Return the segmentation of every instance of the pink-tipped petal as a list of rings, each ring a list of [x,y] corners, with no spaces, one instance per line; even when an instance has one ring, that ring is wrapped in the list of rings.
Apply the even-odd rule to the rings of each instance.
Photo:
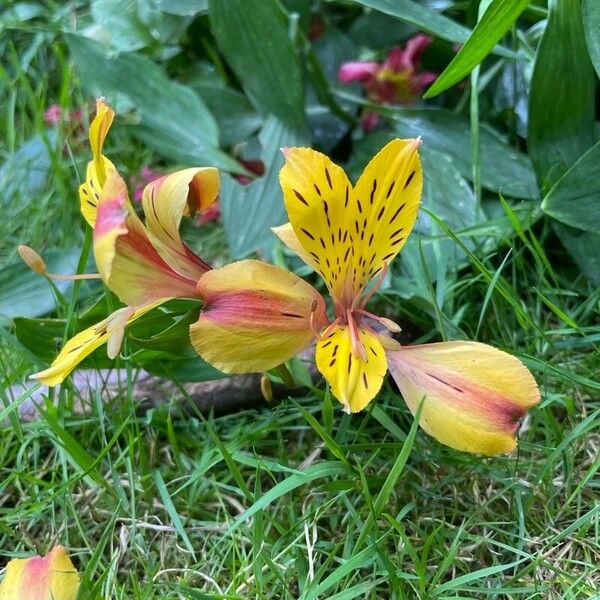
[[[190,333],[192,343],[199,355],[215,367],[227,373],[243,373],[264,371],[273,368],[296,355],[308,346],[313,336],[313,328],[321,328],[326,322],[324,300],[314,288],[293,274],[281,268],[254,260],[244,260],[210,271],[200,279],[198,287],[205,303],[198,322],[191,326]]]
[[[356,61],[354,62],[346,62],[341,65],[338,72],[338,80],[342,83],[348,84],[349,83],[360,82],[364,83],[373,79],[376,75],[380,67],[379,63],[367,61]]]
[[[515,357],[490,346],[475,342],[457,341],[402,347],[399,351],[388,351],[388,367],[411,411],[415,413],[420,403],[424,399],[420,425],[428,433],[442,443],[454,448],[468,452],[492,455],[510,452],[516,447],[516,434],[521,420],[529,409],[539,402],[540,394],[537,384],[528,369]]]
[[[63,546],[56,546],[50,553],[43,557],[35,556],[25,559],[13,559],[8,563],[5,576],[0,585],[0,600],[75,600],[79,589],[80,581],[78,574]]]

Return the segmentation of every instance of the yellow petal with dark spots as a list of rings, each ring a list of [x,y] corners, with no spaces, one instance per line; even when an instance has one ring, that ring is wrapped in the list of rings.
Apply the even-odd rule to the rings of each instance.
[[[275,367],[299,353],[309,345],[313,337],[313,328],[320,329],[326,322],[324,299],[312,286],[287,270],[255,260],[243,260],[208,272],[199,280],[198,289],[205,303],[198,322],[189,327],[193,346],[202,358],[217,368],[228,373],[244,373],[264,371]]]
[[[280,173],[280,181],[290,222],[299,242],[318,268],[334,298],[349,307],[355,298],[361,294],[366,286],[399,251],[414,226],[422,192],[422,171],[417,151],[420,141],[412,139],[404,140],[395,139],[388,144],[372,159],[355,187],[351,185],[344,171],[324,155],[309,148],[289,148],[284,150],[286,162]]]
[[[44,384],[52,387],[61,383],[77,365],[95,350],[108,341],[112,335],[121,336],[123,328],[154,308],[171,299],[169,298],[162,298],[151,303],[137,307],[124,307],[114,312],[106,319],[78,333],[66,343],[49,368],[35,374],[31,376]]]
[[[92,153],[92,159],[88,164],[86,171],[86,180],[79,188],[80,205],[82,214],[92,228],[95,224],[98,204],[108,173],[117,170],[112,162],[102,154],[103,147],[106,137],[114,119],[114,111],[100,98],[97,102],[96,114],[89,128],[89,136]]]
[[[385,351],[378,337],[370,331],[362,327],[358,327],[358,340],[362,348],[362,352],[353,353],[352,343],[349,326],[338,326],[330,336],[322,339],[317,343],[316,354],[316,363],[319,370],[328,382],[332,393],[343,405],[346,412],[358,412],[367,406],[380,390],[387,370],[387,361]]]
[[[529,409],[539,402],[540,394],[537,384],[528,369],[515,357],[490,346],[475,342],[455,341],[413,346],[404,346],[400,350],[388,352],[389,369],[413,415],[424,397],[420,425],[425,431],[442,443],[454,448],[468,452],[492,455],[510,452],[516,447],[516,434],[521,420]]]

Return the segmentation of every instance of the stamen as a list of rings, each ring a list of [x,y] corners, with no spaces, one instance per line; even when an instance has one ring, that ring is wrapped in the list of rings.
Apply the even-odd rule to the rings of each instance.
[[[347,319],[350,332],[351,341],[352,353],[355,357],[360,357],[363,362],[367,362],[367,354],[364,346],[361,341],[356,323],[352,315],[352,309],[348,308],[346,311]]]
[[[317,339],[320,340],[325,339],[330,336],[340,323],[341,319],[342,318],[338,317],[323,330],[320,334],[316,334]]]
[[[401,331],[401,327],[394,322],[390,319],[384,317],[380,317],[363,309],[357,308],[358,309],[353,309],[353,313],[358,313],[369,318],[378,322],[392,332],[397,333]]]
[[[385,276],[387,272],[387,263],[384,262],[376,282],[368,293],[367,293],[362,301],[360,299],[361,294],[358,294],[353,303],[352,308],[355,308],[357,304],[362,310],[374,294],[378,291],[382,284],[384,280]]]
[[[28,267],[38,274],[43,275],[51,279],[60,281],[79,280],[99,279],[101,278],[100,274],[78,274],[68,275],[51,273],[47,271],[47,265],[36,251],[29,247],[21,244],[17,249],[19,255]]]

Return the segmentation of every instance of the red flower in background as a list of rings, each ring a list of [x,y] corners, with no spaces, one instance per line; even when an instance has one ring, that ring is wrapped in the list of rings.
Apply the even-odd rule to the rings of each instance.
[[[358,82],[362,84],[369,99],[373,102],[384,104],[410,104],[419,98],[424,88],[433,82],[437,76],[434,72],[426,71],[419,72],[422,53],[432,40],[430,36],[419,34],[409,39],[404,48],[396,47],[391,50],[383,63],[372,61],[362,61],[348,62],[341,65],[338,74],[339,81],[346,84]],[[367,132],[372,131],[379,121],[379,114],[367,110],[362,117],[363,129]]]

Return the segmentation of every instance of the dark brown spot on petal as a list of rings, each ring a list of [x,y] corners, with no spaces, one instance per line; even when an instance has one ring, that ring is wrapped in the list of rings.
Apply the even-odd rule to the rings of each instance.
[[[329,346],[330,344],[331,346],[332,340],[330,340],[328,341],[322,345],[322,348],[325,348]]]
[[[414,177],[415,175],[415,171],[412,171],[409,175],[404,185],[404,189],[406,189]]]
[[[451,384],[444,380],[431,373],[425,372],[426,375],[447,386],[451,388],[460,393],[464,393],[464,390]]]
[[[402,203],[396,211],[392,216],[389,222],[390,222],[390,224],[394,221],[403,209],[405,207],[406,203]]]
[[[349,247],[348,246],[344,255],[344,262],[347,261],[349,253],[350,253],[351,248]]]
[[[333,367],[336,362],[336,358],[334,358],[330,361],[329,366],[329,367]]]
[[[388,199],[392,192],[395,185],[395,180],[394,180],[389,187],[387,192],[386,195],[386,199]]]
[[[382,261],[384,261],[392,257],[393,255],[394,257],[394,253],[390,253],[388,254],[382,258]]]
[[[362,214],[362,205],[359,199],[357,197],[357,204],[359,212],[360,213]]]
[[[318,255],[315,252],[311,251],[310,253],[311,255],[315,260],[318,264],[320,264],[320,260]]]
[[[390,236],[390,238],[394,238],[395,237],[402,232],[404,228],[400,227],[402,228],[400,228],[392,233]]]
[[[348,356],[348,363],[347,368],[348,374],[350,374],[352,365],[352,356],[351,351]]]
[[[321,196],[321,192],[320,189],[316,183],[313,184],[316,192],[319,196]]]
[[[368,242],[368,244],[370,247],[372,243],[374,238],[374,234],[372,233],[371,232]]]
[[[315,239],[315,238],[309,231],[304,228],[301,228],[301,231],[308,237],[314,241]]]
[[[366,373],[363,372],[363,381],[365,389],[368,389],[368,379]]]
[[[333,357],[335,357],[337,353],[339,346],[340,345],[336,344],[333,349],[332,356]]]
[[[376,218],[378,222],[380,220],[383,215],[383,214],[385,211],[385,206],[386,205],[382,206]]]
[[[333,190],[332,182],[331,179],[330,174],[327,167],[325,167],[325,176],[327,180],[327,182],[331,190]]]
[[[346,186],[345,195],[345,199],[344,208],[348,208],[347,207],[349,200],[349,188],[350,187]]]
[[[308,202],[305,199],[298,191],[294,190],[293,190],[296,196],[301,202],[307,206],[309,206]]]
[[[377,181],[378,180],[374,179],[372,189],[370,193],[370,204],[373,205],[374,199],[374,195],[376,191],[377,187]]]
[[[327,248],[326,247],[326,245],[324,240],[321,236],[319,239],[319,240],[323,249]]]
[[[282,312],[281,315],[286,317],[299,318],[303,319],[304,317],[303,315],[287,312]]]

